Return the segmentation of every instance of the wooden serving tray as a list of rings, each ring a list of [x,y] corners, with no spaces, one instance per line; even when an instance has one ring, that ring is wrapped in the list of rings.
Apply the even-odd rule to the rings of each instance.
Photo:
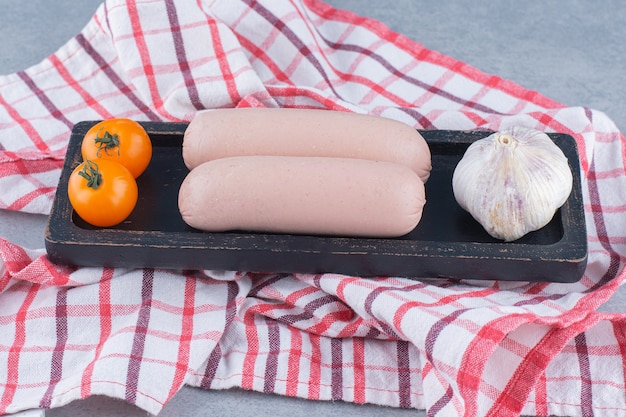
[[[490,237],[476,221],[455,202],[451,182],[454,168],[471,143],[492,133],[487,131],[420,131],[431,147],[433,169],[426,187],[427,202],[419,225],[406,236],[390,239],[341,237],[238,232],[209,233],[192,229],[183,222],[177,207],[178,188],[188,171],[183,162],[181,153],[182,139],[187,123],[142,122],[153,143],[153,158],[147,170],[138,178],[139,200],[135,210],[125,222],[112,228],[95,228],[85,223],[74,213],[67,197],[67,183],[70,173],[81,161],[80,144],[84,135],[97,121],[76,123],[71,135],[65,160],[46,232],[45,243],[49,258],[54,262],[84,266],[100,266],[142,268],[235,270],[261,272],[338,273],[366,277],[381,276],[401,276],[413,278],[438,278],[520,281],[573,282],[581,278],[587,263],[587,240],[581,186],[579,159],[575,140],[566,134],[549,134],[568,158],[574,177],[573,190],[568,200],[547,226],[514,242],[505,243]]]

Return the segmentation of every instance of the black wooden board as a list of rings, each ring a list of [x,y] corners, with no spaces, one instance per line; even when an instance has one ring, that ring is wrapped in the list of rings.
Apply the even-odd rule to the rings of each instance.
[[[85,121],[75,125],[70,138],[67,153],[46,231],[45,242],[48,255],[53,262],[85,266],[176,269],[181,270],[208,269],[262,272],[338,273],[365,277],[384,276],[520,281],[575,282],[581,278],[587,263],[587,239],[581,189],[579,157],[574,139],[567,134],[549,134],[568,158],[574,177],[573,192],[548,225],[513,242],[506,243],[490,237],[478,223],[455,202],[450,179],[455,167],[470,143],[491,134],[487,131],[466,131],[420,130],[431,148],[433,169],[426,187],[427,202],[419,225],[406,236],[388,239],[234,232],[208,233],[192,229],[183,222],[177,207],[178,189],[187,172],[181,153],[182,137],[187,125],[182,123],[142,122],[153,143],[153,158],[147,170],[138,178],[139,202],[126,222],[111,228],[95,228],[85,223],[74,213],[67,197],[67,181],[72,170],[81,162],[80,145],[83,136],[96,121]]]

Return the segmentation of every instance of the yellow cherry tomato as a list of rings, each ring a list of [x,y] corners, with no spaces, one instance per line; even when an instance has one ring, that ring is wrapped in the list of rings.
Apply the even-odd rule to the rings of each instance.
[[[89,224],[100,227],[108,227],[116,225],[122,222],[128,217],[135,207],[138,199],[138,187],[135,179],[128,169],[119,163],[104,159],[96,161],[86,160],[73,170],[68,183],[68,197],[73,208],[80,217]]]
[[[81,146],[82,159],[95,161],[107,159],[119,162],[127,168],[135,178],[145,171],[152,157],[152,144],[149,136],[145,130],[138,122],[124,118],[118,118],[101,121],[88,130],[83,139]]]

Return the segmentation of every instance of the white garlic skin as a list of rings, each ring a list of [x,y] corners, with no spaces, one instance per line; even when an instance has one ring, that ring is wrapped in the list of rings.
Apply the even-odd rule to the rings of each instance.
[[[565,202],[571,193],[573,179],[567,158],[556,144],[544,132],[521,127],[515,127],[494,133],[471,144],[455,169],[452,182],[454,195],[460,206],[471,214],[491,236],[508,242],[516,240],[528,233],[542,228],[550,222],[556,212]]]

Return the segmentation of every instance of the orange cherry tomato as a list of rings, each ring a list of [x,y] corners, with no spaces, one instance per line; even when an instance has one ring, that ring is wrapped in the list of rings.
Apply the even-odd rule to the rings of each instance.
[[[71,205],[79,216],[88,223],[100,227],[109,227],[119,224],[128,217],[136,205],[138,198],[138,187],[135,179],[127,168],[120,164],[106,159],[96,161],[86,160],[73,170],[68,183],[68,195]]]
[[[152,156],[152,144],[149,136],[145,130],[138,122],[123,118],[117,118],[102,121],[94,125],[84,136],[81,146],[82,159],[95,161],[102,159],[114,160],[125,166],[136,179],[147,168]]]

